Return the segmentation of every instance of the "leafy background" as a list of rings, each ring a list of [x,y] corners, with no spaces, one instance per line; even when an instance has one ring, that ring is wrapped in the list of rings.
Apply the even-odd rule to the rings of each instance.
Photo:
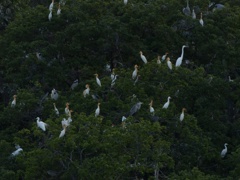
[[[121,1],[109,1],[77,0],[61,2],[62,15],[56,16],[58,1],[54,4],[52,21],[48,19],[50,1],[43,0],[5,1],[0,5],[0,105],[1,109],[0,118],[0,179],[236,179],[240,178],[240,154],[239,91],[240,15],[239,2],[230,0],[215,1],[225,5],[225,9],[213,11],[207,0],[189,0],[191,10],[195,5],[197,20],[185,15],[181,11],[186,5],[186,1],[170,0],[129,0],[127,6]],[[183,65],[177,69],[169,70],[165,61],[161,65],[157,65],[157,55],[161,56],[168,52],[173,65],[181,53],[181,47],[185,44],[190,47],[185,49]],[[66,118],[64,111],[66,102],[69,102],[73,121],[68,128],[64,137],[59,139],[62,118]],[[36,116],[40,118],[49,125],[45,133],[36,126]],[[118,76],[115,85],[111,87],[111,72],[105,69],[108,63]],[[135,85],[131,77],[136,63],[139,67],[139,80]],[[139,101],[143,103],[140,110],[129,117],[130,108]],[[10,157],[17,143],[24,149],[17,157]],[[58,91],[59,97],[56,101],[49,98],[53,87]],[[228,152],[224,159],[220,156],[224,143],[228,143]],[[90,84],[90,95],[84,98],[82,94],[86,84]],[[94,113],[98,102],[102,103],[100,116],[95,117]],[[172,98],[168,109],[161,109],[168,96]],[[143,51],[149,63],[144,64],[140,58],[139,51]],[[183,122],[178,121],[182,108],[187,108]],[[11,104],[13,94],[17,94],[17,105],[12,109]],[[97,86],[94,73],[98,73],[103,87]],[[152,99],[155,112],[154,117],[149,111],[149,104]],[[71,85],[76,78],[80,82],[75,89],[71,90]],[[202,11],[205,25],[203,27],[198,23]],[[53,103],[57,106],[60,112],[59,118],[54,112]],[[126,116],[125,129],[122,123],[122,116]],[[36,53],[41,53],[41,59],[37,58]],[[97,95],[98,99],[93,99],[91,95]]]

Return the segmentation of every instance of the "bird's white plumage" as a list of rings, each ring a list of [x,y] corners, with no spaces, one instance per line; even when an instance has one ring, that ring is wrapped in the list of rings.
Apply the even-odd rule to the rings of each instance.
[[[51,99],[57,100],[59,95],[58,94],[57,90],[55,89],[54,88],[51,92]]]
[[[227,145],[229,144],[225,143],[224,146],[225,147],[221,152],[221,157],[224,158],[227,152]]]
[[[167,59],[167,65],[170,70],[172,70],[172,64],[169,57]]]
[[[134,70],[132,74],[132,79],[135,79],[137,77],[138,69],[138,65],[135,65],[134,68]]]
[[[11,103],[11,107],[15,107],[16,105],[16,101],[17,95],[14,95],[13,97],[13,101]]]
[[[169,106],[171,97],[168,97],[168,99],[166,103],[164,104],[162,108],[165,109],[167,109]]]
[[[196,14],[193,8],[192,13],[192,18],[195,19],[196,19]]]
[[[51,21],[52,17],[52,12],[51,10],[48,16],[49,21]]]
[[[177,60],[175,66],[177,67],[181,66],[184,54],[184,48],[188,46],[184,45],[182,47],[182,51],[181,55]]]
[[[49,11],[52,11],[53,9],[54,4],[54,0],[52,0],[51,4],[49,6]]]
[[[59,112],[57,108],[55,103],[53,103],[54,109],[55,112],[57,116],[59,116]]]
[[[24,150],[18,145],[15,146],[16,150],[10,154],[13,156],[16,156],[20,154],[21,150],[22,151]]]
[[[65,126],[62,131],[60,133],[59,138],[62,138],[65,134],[66,130]]]
[[[85,98],[88,94],[89,96],[90,88],[88,84],[87,83],[85,87],[87,88],[83,91],[83,95]]]
[[[96,78],[97,85],[98,84],[101,88],[101,82],[98,77],[98,74],[95,74]]]
[[[180,118],[179,118],[181,122],[183,121],[184,117],[184,111],[187,109],[183,108],[182,111],[181,115],[180,113]]]
[[[35,118],[37,119],[37,126],[44,131],[46,131],[46,128],[47,124],[42,121],[41,121],[39,117]]]
[[[200,14],[200,18],[199,23],[202,25],[200,26],[204,26],[204,22],[202,18],[202,13]]]
[[[165,61],[167,57],[168,53],[167,51],[165,54],[165,55],[162,56],[162,61]]]
[[[129,0],[124,0],[124,4],[127,5],[128,1]]]
[[[143,54],[141,50],[140,52],[140,56],[142,60],[145,64],[147,63],[147,59],[146,58]]]
[[[59,4],[57,12],[57,15],[60,15],[61,13],[60,2]]]
[[[95,111],[95,117],[99,116],[100,112],[100,103],[98,103],[98,106],[96,110]]]

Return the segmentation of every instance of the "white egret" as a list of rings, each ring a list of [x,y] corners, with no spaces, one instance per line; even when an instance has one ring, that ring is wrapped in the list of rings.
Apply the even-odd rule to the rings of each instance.
[[[98,77],[98,74],[93,74],[96,76],[96,80],[97,84],[101,87],[101,82]]]
[[[86,84],[85,87],[87,88],[83,91],[83,95],[85,98],[88,94],[89,96],[90,88],[89,84]]]
[[[124,122],[127,118],[124,116],[122,116],[122,122]]]
[[[196,19],[196,14],[193,8],[192,14],[192,18],[195,19]]]
[[[13,95],[13,101],[11,103],[11,107],[15,107],[16,105],[16,101],[17,95]]]
[[[58,94],[57,90],[53,89],[51,92],[51,99],[57,100],[59,95]]]
[[[125,122],[127,118],[124,116],[122,116],[122,127],[125,128],[126,127],[126,123]]]
[[[115,84],[116,79],[117,80],[118,75],[115,75],[113,79],[112,78],[111,86],[112,88]]]
[[[158,56],[157,59],[157,64],[161,64],[160,56]]]
[[[181,55],[177,60],[175,66],[177,67],[181,66],[184,54],[184,48],[189,46],[183,45],[182,47],[182,51]]]
[[[57,108],[56,109],[56,104],[54,103],[53,102],[54,110],[57,116],[59,116],[59,112]]]
[[[149,105],[150,112],[153,116],[155,111],[154,108],[152,107],[153,103],[153,100],[151,100],[151,103],[150,101]]]
[[[189,5],[189,1],[187,0],[187,5],[184,9],[183,7],[183,13],[188,16],[192,15],[191,14],[191,11]]]
[[[75,87],[76,88],[78,84],[78,79],[77,79],[72,83],[71,88],[73,91]]]
[[[42,121],[41,121],[39,117],[35,118],[37,119],[37,126],[44,131],[46,131],[47,124]]]
[[[172,70],[172,64],[169,57],[167,57],[167,65],[170,70]]]
[[[124,4],[127,5],[128,1],[129,0],[124,0]]]
[[[132,79],[135,79],[137,77],[138,69],[138,65],[135,65],[134,68],[134,70],[132,74]]]
[[[62,131],[60,133],[59,138],[63,137],[65,134],[66,130],[66,126],[64,126]]]
[[[59,2],[57,13],[57,15],[60,15],[61,13],[60,3]]]
[[[95,111],[95,117],[97,117],[100,113],[100,103],[98,103],[98,106],[96,110]]]
[[[53,9],[54,4],[54,0],[52,0],[51,4],[49,6],[49,11],[51,12]]]
[[[16,150],[10,154],[13,156],[16,156],[20,154],[21,150],[22,151],[24,150],[18,145],[15,146]]]
[[[68,117],[70,114],[69,105],[70,105],[67,101],[65,109],[65,113]]]
[[[184,118],[184,111],[186,111],[186,109],[184,108],[182,108],[182,113],[180,115],[180,121],[182,122]]]
[[[48,16],[49,21],[51,21],[52,17],[52,12],[51,10]]]
[[[167,57],[168,53],[167,51],[165,54],[165,55],[162,56],[162,61],[165,61]]]
[[[138,52],[140,53],[140,56],[142,60],[146,65],[147,61],[147,60],[145,56],[143,55],[142,51]]]
[[[224,158],[227,152],[227,145],[229,144],[225,143],[224,146],[225,147],[221,152],[221,157]]]
[[[163,107],[161,108],[166,109],[169,107],[171,97],[169,96],[167,101],[163,106]]]
[[[63,119],[61,122],[63,128],[66,127],[68,127],[72,121],[72,119],[68,119],[64,118]]]
[[[203,26],[204,26],[204,22],[202,18],[202,14],[201,12],[200,17],[199,23]]]

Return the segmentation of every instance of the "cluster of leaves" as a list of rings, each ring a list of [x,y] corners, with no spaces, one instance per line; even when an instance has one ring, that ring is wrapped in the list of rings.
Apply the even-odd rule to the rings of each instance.
[[[184,15],[181,9],[186,6],[184,2],[159,0],[131,1],[125,6],[122,1],[107,1],[103,2],[75,0],[65,2],[60,16],[56,16],[57,6],[55,2],[52,21],[48,21],[48,9],[46,4],[32,7],[24,7],[16,13],[12,21],[2,33],[0,37],[0,84],[1,101],[0,126],[0,162],[1,179],[13,178],[20,179],[85,179],[132,179],[136,178],[151,179],[219,179],[223,178],[235,179],[240,177],[239,162],[240,152],[239,127],[239,63],[237,58],[239,54],[239,24],[240,12],[237,2],[225,1],[225,8],[216,12],[205,11],[209,1],[195,1],[203,13],[205,27],[200,26],[198,20]],[[185,49],[184,59],[189,60],[180,67],[169,70],[165,61],[158,65],[156,58],[168,51],[172,62],[180,56],[182,44],[186,44],[190,47]],[[65,115],[64,110],[66,102],[69,102],[73,121],[67,129],[64,138],[59,138],[59,134],[62,129],[61,122]],[[111,87],[110,72],[105,70],[105,64],[110,64],[118,76],[115,85]],[[41,117],[48,125],[46,133],[36,126],[36,117]],[[139,65],[139,80],[136,84],[131,78],[135,63]],[[14,144],[19,144],[24,150],[19,156],[13,157],[9,156],[14,149]],[[139,101],[143,103],[139,111],[129,117],[130,108]],[[51,92],[52,88],[58,89],[59,97],[56,101],[44,95]],[[222,159],[220,155],[224,143],[229,143],[228,155]],[[84,98],[82,93],[86,84],[90,84],[90,95]],[[168,96],[172,96],[169,109],[161,109]],[[182,108],[188,109],[183,122],[178,121]],[[13,109],[10,104],[13,94],[17,94],[17,104]],[[139,54],[140,49],[148,59],[147,65],[142,62]],[[99,101],[101,105],[100,116],[95,117],[94,112]],[[76,78],[80,82],[74,90],[70,89],[71,84]],[[97,72],[102,83],[102,87],[98,86],[94,77]],[[153,116],[149,111],[149,104],[152,99],[155,112]],[[56,115],[53,108],[55,102],[60,112],[60,116]],[[127,117],[125,124],[122,124],[122,115]],[[96,95],[98,99],[93,99],[91,95]],[[231,83],[228,76],[235,80]]]

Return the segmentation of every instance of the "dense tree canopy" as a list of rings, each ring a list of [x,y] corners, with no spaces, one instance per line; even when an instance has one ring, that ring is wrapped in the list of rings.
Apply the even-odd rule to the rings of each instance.
[[[6,0],[0,6],[0,105],[1,109],[0,118],[0,179],[149,179],[240,179],[240,102],[238,96],[240,92],[240,64],[239,60],[240,52],[240,2],[228,0],[217,1],[210,5],[208,0],[190,0],[189,4],[191,11],[194,7],[196,19],[186,15],[182,11],[187,5],[185,0],[128,0],[127,5],[122,1],[67,0],[55,1],[52,12],[52,20],[48,19],[50,1],[17,1],[16,3]],[[182,45],[186,45],[181,66],[175,68],[175,62],[182,54]],[[47,125],[45,131],[38,127],[37,116]],[[57,90],[58,96],[56,100],[50,97],[53,89]],[[221,152],[227,142],[227,154],[221,158]],[[145,64],[141,59],[140,50],[149,62]],[[201,12],[203,15],[204,27],[199,22]],[[172,70],[166,65],[169,59],[173,64]],[[135,68],[137,72],[136,80],[131,77]],[[58,4],[60,2],[61,14],[57,16]],[[162,108],[169,98],[169,108]],[[75,88],[70,88],[77,79],[78,83]],[[101,87],[96,83],[96,76],[101,82]],[[100,111],[99,115],[94,114],[99,105]],[[167,51],[166,60],[160,60]],[[16,104],[12,103],[14,94],[16,96]],[[184,119],[180,120],[180,113],[184,113]],[[223,9],[218,9],[218,4],[224,5]],[[59,138],[61,132],[66,134]],[[58,116],[53,103],[59,112]],[[155,109],[150,113],[150,107]]]

